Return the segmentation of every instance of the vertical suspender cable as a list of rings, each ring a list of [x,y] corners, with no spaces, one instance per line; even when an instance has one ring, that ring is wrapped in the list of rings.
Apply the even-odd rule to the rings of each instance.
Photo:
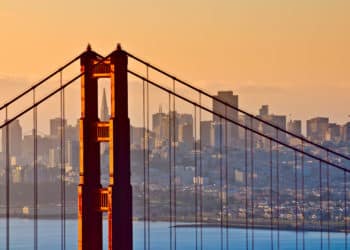
[[[277,215],[277,249],[280,250],[280,175],[279,156],[279,145],[277,142],[276,147],[276,165],[277,191],[276,193],[277,197],[277,207],[276,211]],[[276,128],[276,139],[278,142],[279,134],[279,130],[280,129]]]
[[[250,249],[249,248],[248,233],[248,193],[248,133],[246,128],[244,131],[244,140],[245,138],[244,147],[244,155],[245,173],[245,230],[246,246],[246,250]]]
[[[220,123],[219,132],[219,137],[220,135],[219,144],[219,155],[220,181],[220,196],[219,194],[220,202],[219,200],[220,206],[220,246],[221,250],[223,250],[223,173],[222,154],[222,141],[223,133],[222,129],[223,123],[221,116],[220,118],[219,125]]]
[[[250,151],[251,169],[251,215],[252,219],[251,223],[252,233],[252,250],[254,250],[255,245],[254,233],[255,224],[254,219],[255,219],[254,212],[254,187],[254,170],[254,135],[252,131],[251,130],[250,136],[251,134],[250,141],[251,139],[250,146]],[[253,118],[251,117],[250,122],[250,126],[252,130],[253,128]]]
[[[63,88],[60,93],[60,102],[61,124],[60,144],[61,152],[60,158],[61,162],[61,186],[60,184],[61,190],[61,249],[64,250],[66,249],[66,209],[65,176],[65,93]],[[60,87],[62,87],[62,71],[60,71]]]
[[[302,194],[301,192],[302,198],[302,226],[303,230],[302,239],[302,249],[305,250],[305,202],[304,198],[305,194],[305,185],[304,187],[305,182],[305,178],[304,153],[303,153],[301,155],[301,165],[302,177],[301,182]],[[305,152],[304,151],[304,141],[301,141],[301,146],[302,152]]]
[[[297,153],[298,152],[294,151],[294,181],[295,197],[294,202],[295,200],[295,245],[296,250],[298,250],[299,246],[298,241],[298,180],[297,163]]]
[[[195,200],[195,249],[197,250],[198,248],[198,184],[199,178],[198,178],[197,159],[197,147],[196,143],[197,135],[197,112],[195,104],[194,106],[194,158],[195,172],[194,176],[195,176],[194,180],[196,181],[194,182],[195,188],[195,195],[194,196]]]
[[[327,192],[327,249],[330,250],[330,221],[331,217],[330,210],[330,176],[329,178],[330,173],[329,169],[329,165],[327,163],[326,170],[326,178]],[[326,154],[327,162],[329,162],[329,154],[328,150]]]
[[[231,131],[229,134],[228,131],[228,127],[227,120],[226,118],[225,120],[225,188],[226,197],[225,201],[226,209],[225,208],[226,223],[225,228],[226,226],[226,250],[230,249],[229,248],[229,239],[228,220],[229,216],[228,212],[229,190],[229,180],[228,161],[228,135],[230,135],[231,137],[231,142],[232,144],[232,128],[230,125]],[[225,117],[227,118],[227,105],[225,105]]]
[[[272,141],[270,138],[269,143],[269,151],[270,169],[270,234],[271,248],[272,250],[274,249],[273,232],[273,165],[272,148]]]
[[[204,183],[203,183],[202,164],[202,130],[201,126],[202,118],[202,110],[200,107],[199,112],[199,138],[200,136],[199,145],[199,175],[201,179],[200,182],[200,191],[199,189],[200,195],[199,194],[200,198],[200,243],[201,241],[200,247],[201,245],[200,250],[203,250],[203,187]],[[199,92],[199,103],[201,107],[201,95]]]
[[[171,115],[172,115],[173,139],[173,162],[174,166],[173,170],[174,184],[174,221],[175,225],[174,232],[174,249],[176,250],[177,248],[177,229],[176,225],[177,221],[177,193],[176,174],[176,133],[177,135],[176,128],[176,112],[175,95],[173,97],[173,109]],[[173,93],[175,94],[175,79],[173,79]]]
[[[9,124],[7,124],[5,128],[5,132],[6,134],[5,138],[6,144],[5,143],[6,159],[6,208],[6,250],[10,250],[10,166],[9,137]],[[5,112],[5,120],[7,123],[8,119],[8,107],[6,107]]]
[[[147,129],[146,134],[147,132],[147,199],[147,215],[148,219],[147,223],[148,239],[148,249],[150,250],[151,242],[150,243],[151,239],[150,220],[151,220],[150,215],[150,204],[151,200],[150,195],[150,150],[149,131],[150,127],[149,126],[149,80],[148,82],[149,76],[149,68],[147,65],[146,70],[147,83],[146,87],[147,101],[146,109],[147,115],[146,114]]]
[[[146,182],[147,182],[146,177],[146,127],[145,108],[146,104],[145,97],[145,81],[143,81],[142,91],[143,95],[142,99],[143,101],[142,109],[143,111],[143,193],[144,191],[143,199],[143,208],[144,226],[144,230],[143,234],[144,238],[144,250],[148,249],[147,248],[147,201]]]
[[[37,106],[35,106],[33,110],[33,138],[34,148],[33,152],[34,166],[34,250],[38,250],[38,175],[37,154],[37,149],[38,151],[37,144]],[[33,90],[33,104],[37,103],[36,102],[35,98],[35,90]]]
[[[169,123],[168,130],[168,143],[169,141],[168,148],[169,146],[168,150],[169,170],[169,216],[170,214],[169,222],[170,226],[169,231],[169,249],[172,250],[173,248],[173,234],[172,236],[173,228],[173,214],[172,207],[173,209],[172,198],[173,200],[172,193],[172,187],[173,183],[172,182],[173,178],[172,173],[172,143],[171,128],[170,123],[171,125],[171,120],[170,116],[171,112],[171,95],[169,92],[168,97],[168,109],[169,113],[168,118],[168,125]]]
[[[321,238],[320,243],[320,249],[322,250],[323,248],[323,212],[322,201],[323,203],[322,196],[322,163],[323,162],[319,161],[319,186],[320,196],[319,200],[320,204],[319,210],[320,208],[320,234]]]

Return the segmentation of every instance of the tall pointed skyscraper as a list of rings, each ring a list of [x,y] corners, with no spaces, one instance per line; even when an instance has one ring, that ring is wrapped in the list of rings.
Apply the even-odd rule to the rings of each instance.
[[[108,122],[110,118],[110,116],[107,103],[106,92],[104,87],[103,89],[103,93],[101,105],[100,114],[100,121],[103,121]],[[109,151],[109,147],[108,143],[101,143],[100,148],[101,151],[104,156]],[[104,161],[102,168],[106,168],[108,169],[109,164],[108,160],[108,156],[107,159],[107,161]]]
[[[110,117],[107,103],[106,94],[105,87],[103,90],[103,94],[101,106],[100,115],[100,120],[103,121],[108,121]]]

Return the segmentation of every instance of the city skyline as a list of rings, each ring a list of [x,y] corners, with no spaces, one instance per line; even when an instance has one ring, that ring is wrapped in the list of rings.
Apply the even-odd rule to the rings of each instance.
[[[326,141],[332,141],[336,143],[349,140],[350,136],[347,131],[350,126],[350,121],[343,124],[338,124],[326,117],[317,116],[311,117],[304,121],[297,119],[293,119],[289,116],[285,114],[278,114],[271,112],[269,104],[262,104],[260,108],[254,113],[256,118],[261,119],[267,122],[266,124],[261,123],[256,125],[256,129],[268,134],[272,128],[267,124],[272,124],[279,127],[283,130],[290,132],[297,136],[302,136],[317,143],[322,143]],[[163,138],[169,137],[169,125],[165,125],[169,122],[170,117],[176,116],[176,133],[176,140],[182,141],[181,138],[185,132],[188,138],[194,139],[194,128],[193,113],[173,111],[164,111],[160,103],[158,111],[150,113],[149,124],[140,125],[131,123],[131,129],[140,129],[139,134],[135,137],[142,137],[143,135],[141,130],[146,129],[149,125],[149,131],[155,134],[156,137]],[[249,122],[245,119],[245,115],[233,109],[225,110],[225,106],[217,101],[213,100],[212,105],[212,110],[218,114],[225,116],[242,124]],[[17,143],[24,138],[32,135],[32,131],[25,130],[26,125],[22,125],[19,118],[10,123],[10,130],[15,130],[16,132],[11,140]],[[48,131],[39,131],[39,136],[50,136],[59,137],[60,133],[61,118],[57,116],[50,119],[47,125]],[[108,121],[110,116],[109,112],[110,108],[107,99],[106,90],[103,86],[101,96],[98,107],[99,111],[99,119],[102,121]],[[228,103],[233,106],[239,108],[239,96],[234,94],[233,91],[219,90],[214,97]],[[203,129],[207,132],[206,123],[210,126],[221,123],[220,118],[213,114],[201,120],[201,124],[197,123],[197,137],[200,132],[199,128]],[[229,145],[234,145],[235,141],[239,138],[239,126],[228,125],[228,137],[232,139],[232,143],[229,138]],[[72,134],[78,134],[79,121],[71,123],[65,118],[63,123],[66,129],[70,129],[68,138],[71,138]],[[4,137],[2,136],[2,145],[4,145]]]

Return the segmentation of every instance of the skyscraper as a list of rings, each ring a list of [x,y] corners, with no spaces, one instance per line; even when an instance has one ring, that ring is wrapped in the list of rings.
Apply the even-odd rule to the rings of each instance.
[[[239,122],[238,121],[238,111],[233,108],[231,108],[218,101],[214,100],[213,103],[213,111],[217,114],[224,116],[231,120]],[[217,95],[215,96],[214,97],[222,101],[227,103],[231,106],[239,108],[238,107],[238,95],[233,95],[233,91],[219,91]],[[228,146],[233,146],[236,142],[237,144],[238,134],[238,126],[228,121],[227,124],[227,130]],[[217,123],[220,123],[220,120],[223,124],[224,122],[225,121],[218,116],[214,114],[213,115],[213,121]],[[225,138],[226,134],[225,136],[223,132],[223,135]]]
[[[210,121],[201,121],[200,124],[200,138],[202,145],[203,146],[207,146],[205,147],[211,146],[213,145],[212,138],[211,139],[213,127],[212,124],[214,122]]]
[[[152,115],[152,130],[155,134],[157,140],[161,141],[169,136],[169,116],[166,114],[162,112],[162,108],[160,106],[159,108],[159,112]]]
[[[329,118],[325,117],[318,117],[314,118],[307,120],[307,137],[311,140],[318,142],[321,142],[325,140],[326,133],[329,125]]]
[[[267,105],[262,105],[260,109],[259,110],[259,115],[262,116],[267,116],[269,113],[269,106]]]
[[[55,137],[59,137],[61,133],[62,125],[62,119],[60,118],[53,118],[55,119],[50,119],[50,136]],[[66,127],[67,123],[66,119],[64,119],[63,122],[63,126]]]
[[[9,147],[10,153],[9,151],[10,156],[15,156],[16,158],[20,156],[21,154],[22,133],[22,128],[19,122],[19,120],[13,120],[9,125]],[[2,130],[2,152],[6,152],[6,129],[5,126]]]
[[[104,87],[103,92],[102,101],[101,105],[100,116],[100,120],[103,121],[108,121],[110,117],[107,103],[106,92]]]
[[[102,99],[100,113],[100,121],[105,121],[103,122],[109,121],[110,117],[110,116],[107,103],[106,92],[104,87],[103,92],[103,94]],[[101,153],[104,154],[108,152],[109,148],[109,144],[105,142],[102,142],[100,146]]]
[[[291,120],[288,122],[287,129],[288,131],[297,135],[301,136],[302,134],[302,124],[301,120]]]

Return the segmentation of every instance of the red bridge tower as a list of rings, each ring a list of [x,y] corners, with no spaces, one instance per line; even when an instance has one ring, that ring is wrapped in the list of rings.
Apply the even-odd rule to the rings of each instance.
[[[83,75],[81,79],[81,108],[80,131],[80,178],[78,190],[78,250],[102,250],[102,215],[104,211],[108,213],[108,250],[132,250],[132,190],[130,182],[130,122],[128,116],[127,55],[118,44],[117,48],[107,59],[102,62],[100,57],[89,47],[81,58],[81,71]],[[111,78],[111,114],[109,122],[100,121],[98,117],[98,78]],[[108,187],[102,187],[100,181],[100,142],[108,142],[110,162]]]

